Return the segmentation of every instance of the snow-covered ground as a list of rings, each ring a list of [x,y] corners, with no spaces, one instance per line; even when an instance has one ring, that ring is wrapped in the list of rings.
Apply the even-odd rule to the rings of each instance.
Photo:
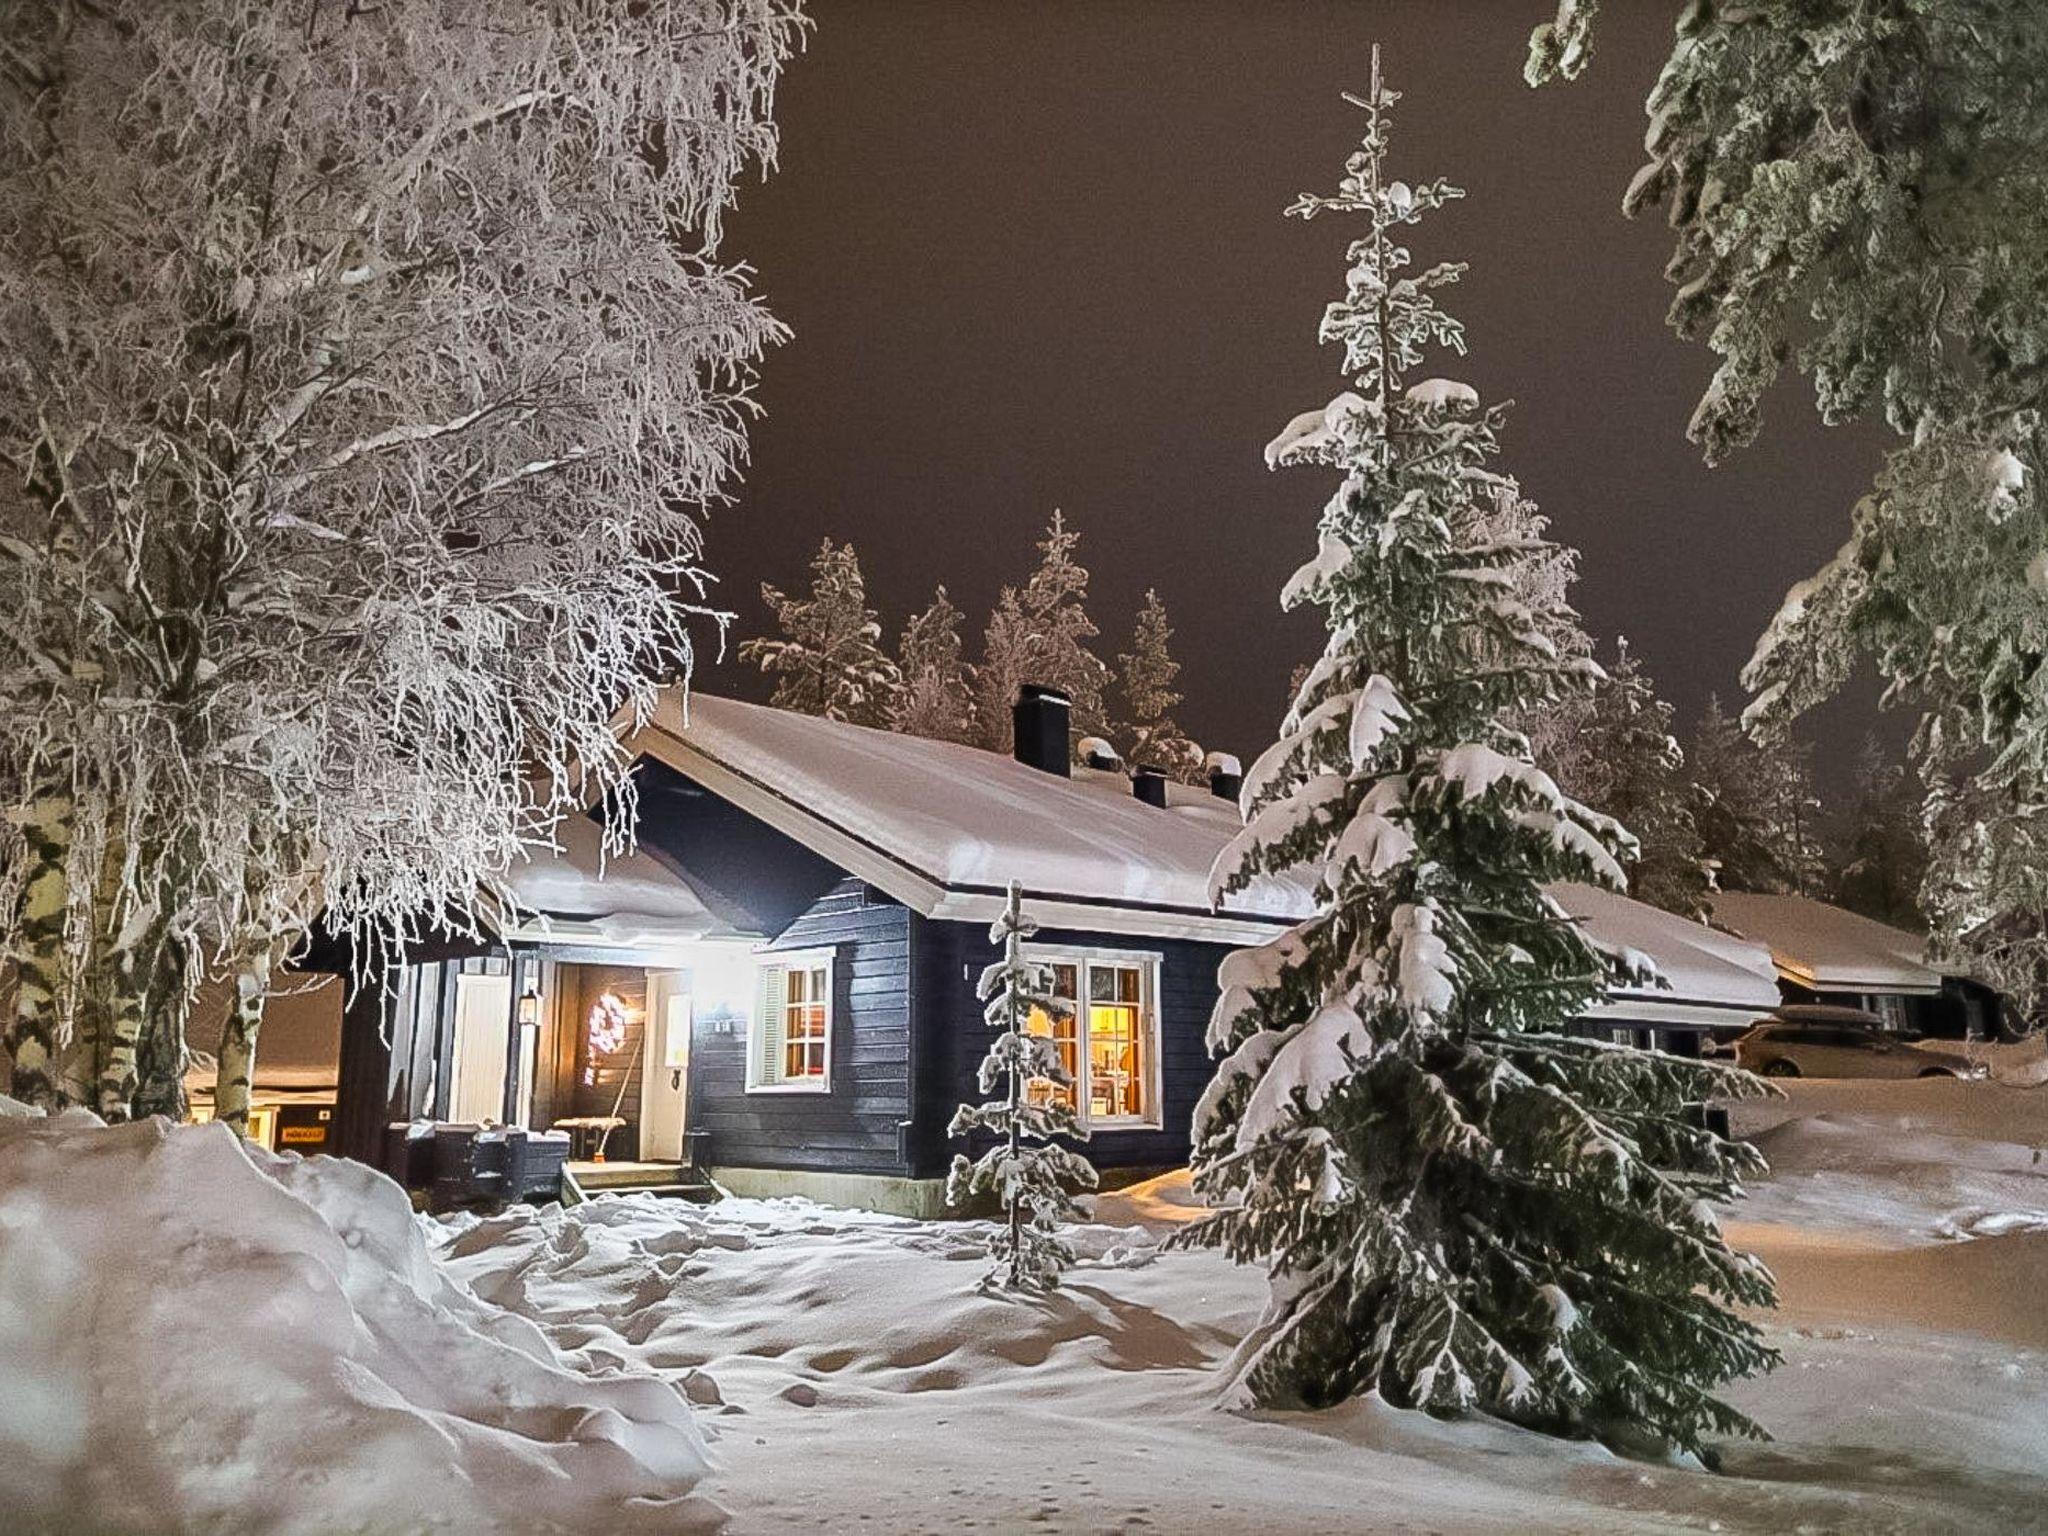
[[[0,1487],[116,1529],[208,1528],[234,1509],[236,1529],[414,1528],[440,1513],[450,1529],[692,1529],[706,1512],[688,1493],[698,1465],[690,1422],[648,1392],[650,1371],[692,1404],[710,1469],[695,1491],[731,1511],[731,1531],[866,1530],[2005,1531],[2048,1528],[2048,1165],[2048,1088],[1920,1081],[1792,1084],[1792,1097],[1743,1112],[1777,1169],[1729,1223],[1779,1271],[1785,1306],[1769,1325],[1787,1364],[1730,1394],[1777,1435],[1771,1444],[1730,1446],[1724,1474],[1639,1463],[1486,1423],[1441,1424],[1365,1401],[1323,1414],[1237,1415],[1216,1407],[1217,1368],[1258,1309],[1261,1281],[1211,1254],[1160,1253],[1157,1239],[1193,1214],[1183,1178],[1101,1197],[1065,1291],[1035,1303],[979,1295],[984,1230],[768,1200],[695,1207],[635,1197],[407,1228],[359,1169],[244,1157],[213,1130],[93,1132],[107,1151],[0,1124]],[[60,1342],[76,1326],[105,1329],[92,1345]]]
[[[446,1245],[449,1267],[485,1297],[535,1319],[576,1361],[662,1372],[706,1404],[715,1472],[704,1490],[732,1511],[735,1532],[805,1529],[1166,1531],[1199,1529],[2002,1530],[2048,1527],[2048,1172],[2034,1157],[2048,1137],[2048,1093],[1980,1083],[1795,1084],[1793,1098],[1749,1111],[1748,1123],[1780,1165],[1731,1228],[1780,1270],[1786,1305],[1771,1329],[1787,1364],[1732,1395],[1776,1433],[1771,1444],[1731,1447],[1724,1475],[1628,1462],[1591,1446],[1561,1446],[1492,1424],[1443,1425],[1366,1401],[1328,1414],[1237,1416],[1215,1408],[1216,1368],[1258,1310],[1261,1281],[1211,1254],[1159,1253],[1158,1237],[1193,1214],[1183,1179],[1102,1198],[1065,1293],[1033,1304],[981,1297],[981,1228],[883,1218],[782,1200],[683,1209],[640,1198],[509,1216],[466,1227]]]

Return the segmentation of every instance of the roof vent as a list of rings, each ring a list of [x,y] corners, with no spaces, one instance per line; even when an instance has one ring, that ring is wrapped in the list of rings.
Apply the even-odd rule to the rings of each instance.
[[[1236,804],[1240,796],[1243,775],[1240,761],[1230,753],[1212,752],[1206,756],[1204,765],[1211,794]]]
[[[1122,759],[1112,744],[1102,737],[1090,736],[1081,739],[1076,748],[1076,752],[1084,765],[1092,769],[1114,771],[1122,768]]]
[[[1167,776],[1163,770],[1155,766],[1141,765],[1134,770],[1132,778],[1133,793],[1137,799],[1149,805],[1163,809],[1167,806]]]
[[[1013,748],[1016,759],[1028,766],[1063,777],[1070,776],[1069,742],[1071,699],[1057,689],[1027,682],[1021,686],[1013,711]]]

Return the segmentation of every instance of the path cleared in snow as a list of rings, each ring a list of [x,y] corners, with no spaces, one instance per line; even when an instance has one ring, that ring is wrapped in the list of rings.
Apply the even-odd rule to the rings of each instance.
[[[1591,1445],[1561,1445],[1492,1423],[1441,1424],[1367,1400],[1323,1414],[1234,1415],[1215,1407],[1216,1368],[1259,1310],[1261,1279],[1210,1254],[1159,1253],[1158,1237],[1195,1213],[1182,1177],[1101,1198],[1066,1291],[1042,1302],[1009,1302],[978,1294],[986,1229],[974,1224],[912,1222],[788,1201],[733,1201],[702,1209],[634,1197],[455,1224],[443,1251],[449,1268],[485,1298],[534,1319],[573,1364],[662,1373],[702,1406],[714,1470],[704,1490],[734,1513],[731,1530],[1015,1531],[1516,1530],[1962,1531],[2048,1529],[2048,1321],[2048,1176],[2034,1152],[2048,1137],[2048,1093],[1977,1082],[1794,1085],[1790,1099],[1744,1112],[1780,1167],[1729,1228],[1779,1269],[1786,1305],[1769,1326],[1788,1361],[1772,1378],[1731,1388],[1731,1397],[1776,1433],[1771,1444],[1730,1446],[1725,1475],[1625,1461]]]

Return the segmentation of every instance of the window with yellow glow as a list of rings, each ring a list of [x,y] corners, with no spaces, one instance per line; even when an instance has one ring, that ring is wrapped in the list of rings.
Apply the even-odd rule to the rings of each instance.
[[[1088,956],[1045,960],[1052,977],[1053,1009],[1033,1008],[1026,1025],[1030,1032],[1053,1039],[1073,1083],[1068,1087],[1037,1079],[1027,1090],[1032,1103],[1060,1102],[1074,1108],[1084,1124],[1092,1126],[1123,1123],[1157,1124],[1158,1114],[1153,1076],[1157,1037],[1155,996],[1157,962],[1149,957],[1131,959]]]
[[[784,1056],[783,1079],[788,1082],[825,1078],[827,1069],[828,972],[823,967],[793,968],[787,973],[787,994],[784,1010]]]

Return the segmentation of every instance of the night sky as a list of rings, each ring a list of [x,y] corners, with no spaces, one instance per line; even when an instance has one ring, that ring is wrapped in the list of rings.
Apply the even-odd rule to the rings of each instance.
[[[1785,588],[1833,551],[1882,451],[1878,430],[1821,428],[1800,380],[1781,386],[1762,441],[1710,472],[1683,434],[1712,359],[1666,330],[1668,228],[1620,216],[1619,197],[1641,159],[1642,102],[1668,49],[1676,0],[1609,4],[1593,69],[1575,85],[1531,92],[1520,80],[1527,31],[1549,0],[1354,0],[1245,4],[1240,0],[813,0],[814,34],[779,95],[781,169],[744,193],[725,250],[757,267],[760,290],[795,336],[766,361],[747,484],[710,527],[711,562],[746,635],[766,622],[757,585],[799,586],[821,537],[853,540],[891,635],[943,580],[977,632],[999,585],[1029,573],[1033,542],[1056,505],[1081,532],[1105,659],[1123,647],[1144,588],[1157,586],[1176,625],[1186,728],[1206,746],[1251,754],[1272,738],[1289,670],[1321,647],[1315,615],[1277,613],[1280,584],[1311,551],[1327,473],[1265,471],[1259,450],[1289,417],[1342,389],[1337,352],[1314,341],[1321,307],[1339,292],[1351,223],[1281,218],[1295,191],[1332,189],[1363,122],[1339,92],[1364,89],[1373,41],[1398,91],[1393,172],[1411,181],[1444,174],[1469,193],[1418,230],[1417,260],[1468,259],[1473,270],[1446,298],[1466,324],[1472,355],[1434,368],[1515,403],[1502,462],[1583,557],[1577,603],[1596,636],[1628,635],[1687,726],[1713,691],[1734,702],[1738,670]],[[1827,782],[1874,717],[1864,696],[1814,722]],[[700,674],[701,687],[762,697],[764,685],[731,661]]]

